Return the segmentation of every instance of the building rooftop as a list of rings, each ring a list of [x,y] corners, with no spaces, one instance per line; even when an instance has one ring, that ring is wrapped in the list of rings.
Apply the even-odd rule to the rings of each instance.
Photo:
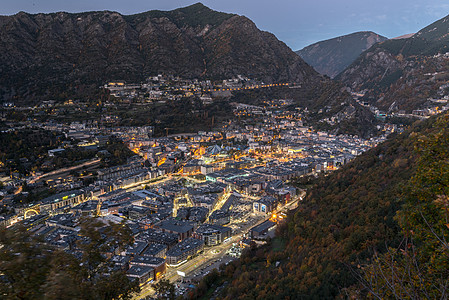
[[[144,241],[150,243],[155,243],[164,244],[169,246],[177,243],[178,241],[178,235],[173,233],[163,232],[159,232],[153,229],[149,229],[141,233],[140,232],[136,238],[136,241]]]
[[[126,250],[126,254],[129,255],[140,255],[145,249],[148,245],[148,243],[143,241],[135,241],[133,245],[129,246]]]
[[[130,267],[130,268],[127,272],[126,271],[127,275],[134,277],[139,277],[143,276],[148,273],[154,270],[154,268],[149,266],[134,265]]]
[[[164,263],[165,261],[165,259],[159,257],[149,256],[137,256],[132,259],[131,264],[134,265],[138,264],[143,265],[158,266]]]
[[[163,244],[159,244],[155,243],[154,244],[150,244],[141,254],[143,256],[155,256],[161,252],[167,249],[167,246]]]
[[[180,233],[184,233],[189,231],[193,229],[193,227],[190,223],[174,219],[168,219],[163,221],[159,224],[159,228],[169,231]]]
[[[99,202],[98,200],[91,200],[84,202],[72,208],[74,209],[78,209],[82,211],[89,211],[96,210]]]
[[[130,260],[130,256],[115,255],[111,258],[111,262],[113,262],[115,264],[123,265],[128,263]]]
[[[199,239],[191,238],[187,238],[169,250],[168,250],[166,255],[169,256],[179,256],[183,253],[187,251],[191,251],[191,250],[196,248],[201,247],[204,245],[204,241]]]
[[[210,220],[218,219],[228,217],[230,217],[230,213],[227,211],[225,211],[221,209],[220,210],[216,210],[212,212],[212,213],[209,217]]]
[[[268,220],[250,229],[250,231],[258,232],[259,233],[264,231],[274,226],[275,226],[276,223]]]
[[[196,233],[206,235],[216,233],[221,233],[231,231],[231,228],[217,225],[211,224],[202,224],[204,225],[200,225],[195,231]]]
[[[263,197],[256,201],[256,202],[264,204],[270,205],[274,203],[278,202],[275,197],[269,196],[265,196]]]

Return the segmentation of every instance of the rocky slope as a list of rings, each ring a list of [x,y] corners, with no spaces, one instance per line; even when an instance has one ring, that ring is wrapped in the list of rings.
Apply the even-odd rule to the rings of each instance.
[[[332,78],[336,76],[352,63],[361,53],[377,43],[387,40],[387,38],[372,32],[367,31],[363,32],[358,32],[315,43],[295,52],[309,64],[316,69],[319,73],[327,75]]]
[[[424,107],[429,98],[443,96],[438,94],[439,87],[444,85],[449,75],[447,68],[449,64],[449,57],[442,54],[449,52],[449,16],[448,16],[428,26],[409,38],[390,40],[377,44],[361,54],[349,67],[335,78],[343,82],[354,90],[365,92],[365,100],[385,110],[393,111],[402,110],[408,111]]]
[[[150,75],[161,73],[191,78],[205,77],[215,79],[227,78],[240,74],[270,82],[303,82],[316,79],[318,74],[274,35],[258,30],[254,23],[245,17],[231,14],[216,12],[198,3],[189,7],[168,11],[153,11],[127,16],[108,11],[79,13],[73,14],[63,12],[48,14],[29,14],[22,12],[12,16],[0,16],[0,99],[14,101],[49,98],[63,98],[68,95],[87,95],[105,81],[114,80],[139,81]]]

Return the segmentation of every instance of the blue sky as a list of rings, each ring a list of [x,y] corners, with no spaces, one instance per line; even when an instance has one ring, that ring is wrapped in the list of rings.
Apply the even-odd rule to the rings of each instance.
[[[259,28],[273,33],[295,51],[315,42],[358,31],[372,31],[390,38],[414,32],[449,14],[449,1],[435,0],[203,0],[202,3],[215,10],[244,15],[254,21]],[[21,11],[32,13],[61,11],[76,12],[98,10],[110,10],[117,11],[123,14],[132,14],[155,9],[168,10],[190,5],[199,1],[178,0],[34,0],[1,0],[0,15],[11,15]]]

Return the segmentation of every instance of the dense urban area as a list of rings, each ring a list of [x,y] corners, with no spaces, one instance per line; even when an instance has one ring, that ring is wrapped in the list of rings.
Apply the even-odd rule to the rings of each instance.
[[[81,245],[91,238],[82,234],[84,223],[91,217],[101,222],[94,227],[103,230],[111,226],[123,225],[129,229],[130,243],[123,246],[111,237],[101,242],[108,245],[102,254],[109,267],[105,272],[124,270],[128,278],[139,283],[141,290],[135,297],[151,296],[156,292],[154,283],[161,279],[176,283],[175,294],[181,295],[212,270],[240,256],[245,247],[264,244],[266,239],[274,237],[275,226],[285,218],[289,210],[298,206],[306,193],[298,178],[324,174],[338,168],[384,140],[389,133],[403,130],[396,124],[384,124],[382,135],[366,140],[356,136],[342,135],[337,136],[308,127],[303,121],[305,112],[291,108],[289,99],[273,99],[262,106],[234,103],[234,118],[215,126],[214,130],[189,133],[169,134],[168,128],[158,137],[154,137],[154,126],[117,126],[106,119],[101,121],[83,120],[66,122],[50,118],[44,122],[32,117],[46,110],[59,111],[76,104],[70,103],[59,105],[49,101],[32,108],[23,108],[8,104],[3,109],[3,120],[8,127],[3,132],[2,148],[15,147],[16,151],[2,153],[1,224],[6,227],[22,226],[32,235],[42,238],[43,243],[80,258],[85,251]],[[253,83],[248,87],[241,82],[251,82],[247,77],[224,81],[220,87],[210,86],[210,81],[190,83],[176,80],[164,85],[166,92],[155,93],[144,91],[150,98],[155,97],[161,101],[179,101],[199,88],[194,83],[221,94],[229,89],[266,88],[262,83]],[[108,83],[104,87],[114,94],[116,103],[142,100],[133,97],[136,87],[119,83]],[[28,110],[29,117],[23,121],[11,121],[6,117]],[[212,102],[215,94],[199,98],[203,101]],[[160,77],[151,78],[153,82],[166,82]]]

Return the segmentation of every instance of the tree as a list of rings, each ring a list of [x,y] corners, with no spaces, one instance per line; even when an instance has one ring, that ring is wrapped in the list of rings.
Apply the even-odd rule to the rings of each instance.
[[[48,248],[38,244],[37,240],[33,239],[25,229],[21,227],[13,229],[0,229],[0,245],[4,246],[0,250],[0,274],[2,274],[2,280],[0,280],[0,295],[6,295],[6,299],[41,299],[43,294],[43,287],[47,279],[48,274],[51,268],[50,263],[50,258],[47,254]]]
[[[114,271],[103,253],[112,246],[122,247],[126,244],[132,242],[132,237],[128,228],[123,224],[116,224],[108,226],[94,219],[84,219],[81,224],[82,230],[80,231],[81,239],[80,248],[84,257],[80,261],[73,255],[46,245],[43,241],[33,236],[24,228],[17,226],[6,229],[0,229],[0,292],[3,299],[130,299],[132,294],[140,290],[138,282],[129,280],[123,270]]]
[[[449,121],[447,116],[441,116],[436,123],[435,130],[419,137],[419,141],[416,146],[416,152],[420,154],[417,172],[411,179],[402,196],[405,204],[396,216],[404,236],[403,241],[397,249],[389,248],[385,254],[375,255],[373,263],[363,268],[361,282],[373,298],[416,299],[425,298],[429,299],[446,298],[449,291],[449,163]]]
[[[159,298],[174,299],[175,299],[175,289],[174,284],[170,283],[171,282],[167,279],[161,279],[156,283],[152,284],[152,286],[158,295]],[[167,296],[162,296],[165,295]]]

